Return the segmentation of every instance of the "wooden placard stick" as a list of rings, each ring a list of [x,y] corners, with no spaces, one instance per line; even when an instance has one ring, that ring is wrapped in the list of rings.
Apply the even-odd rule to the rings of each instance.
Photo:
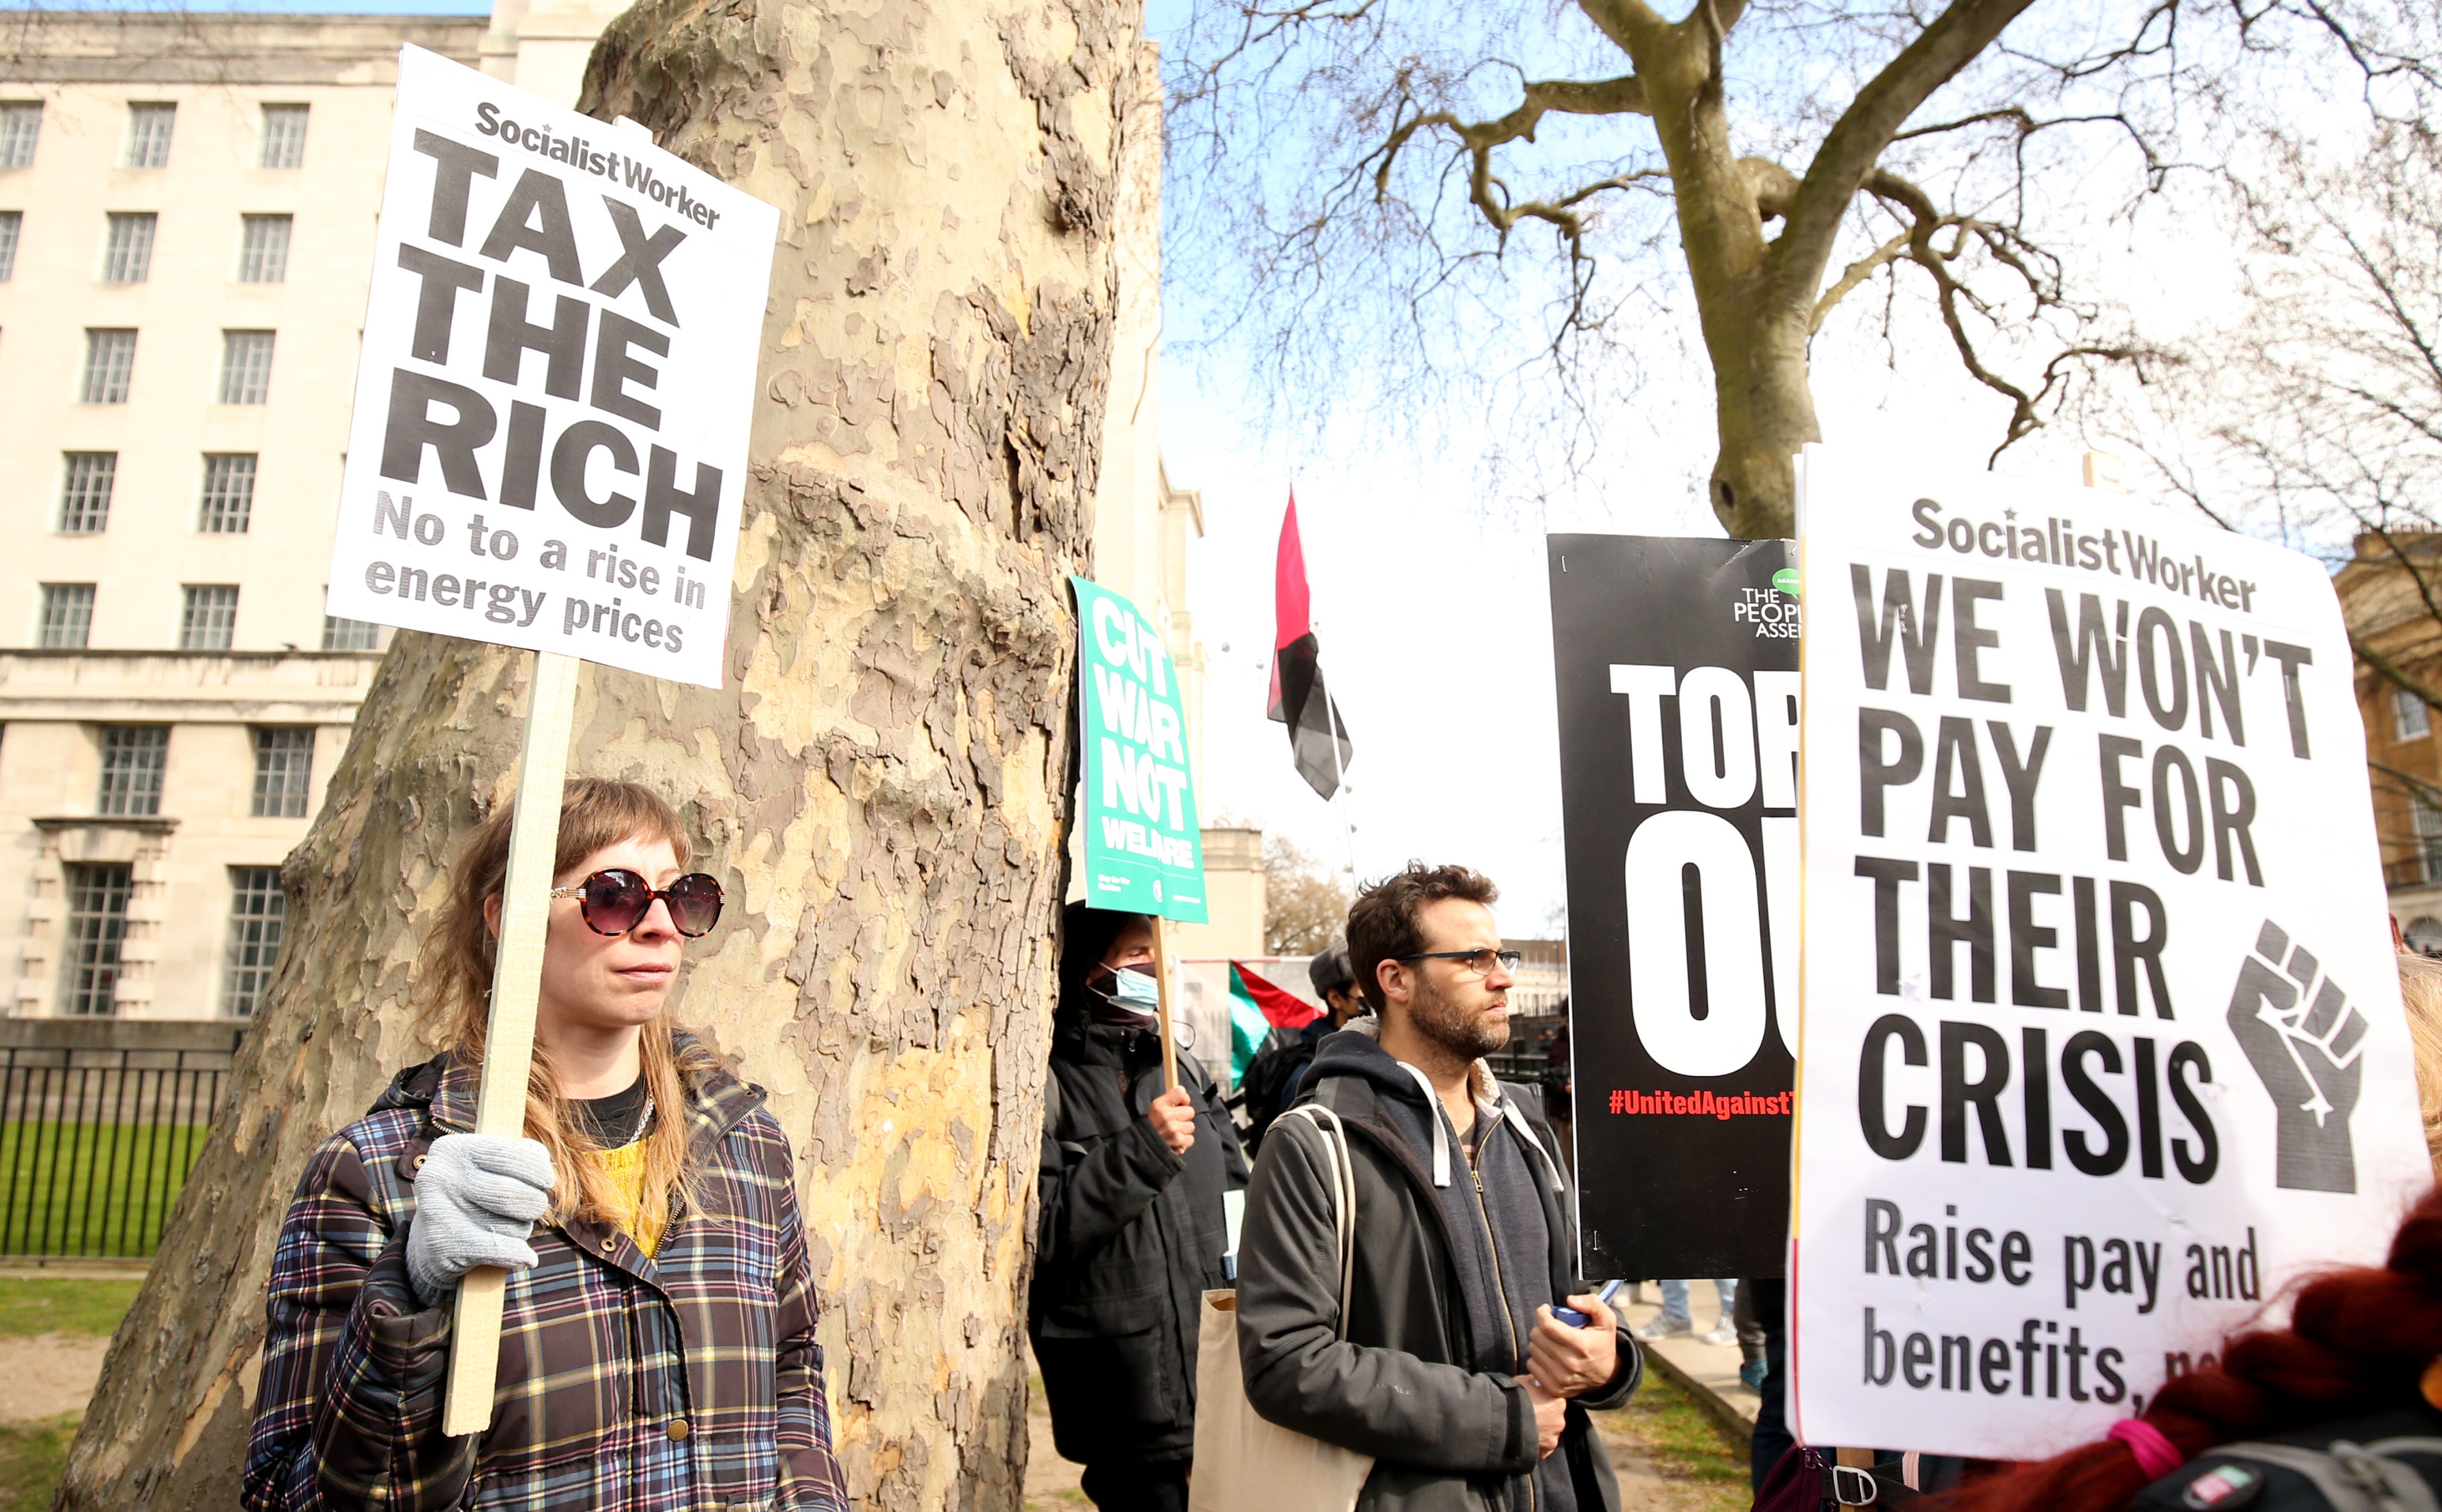
[[[1178,1089],[1174,1015],[1172,998],[1172,975],[1166,933],[1167,920],[1159,914],[1151,916],[1153,950],[1158,988],[1158,1031],[1160,1039],[1165,1093]]]
[[[474,1132],[514,1139],[523,1135],[538,1000],[577,682],[577,660],[563,653],[535,652],[515,800],[515,812],[505,871],[495,967]],[[483,1432],[493,1414],[507,1270],[483,1266],[463,1277],[454,1304],[443,1430],[449,1437]]]

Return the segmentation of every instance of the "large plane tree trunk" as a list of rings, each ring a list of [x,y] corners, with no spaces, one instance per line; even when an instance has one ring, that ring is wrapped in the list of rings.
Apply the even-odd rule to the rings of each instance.
[[[716,693],[588,668],[572,771],[648,781],[678,801],[732,902],[720,929],[697,947],[675,1010],[765,1084],[798,1154],[836,1431],[858,1501],[887,1510],[1015,1508],[1026,1457],[1021,1336],[1070,749],[1071,621],[1063,574],[1085,563],[1112,338],[1114,166],[1152,75],[1136,0],[1048,0],[1006,12],[973,0],[855,0],[836,9],[773,0],[647,0],[605,35],[589,76],[587,109],[643,120],[665,145],[784,210],[766,323],[725,688]],[[404,634],[383,665],[310,835],[288,864],[290,941],[269,1001],[137,1303],[116,1337],[61,1490],[60,1507],[234,1507],[264,1335],[262,1291],[284,1206],[309,1149],[366,1108],[391,1071],[428,1053],[412,1034],[413,956],[458,837],[509,792],[528,658],[462,642]]]

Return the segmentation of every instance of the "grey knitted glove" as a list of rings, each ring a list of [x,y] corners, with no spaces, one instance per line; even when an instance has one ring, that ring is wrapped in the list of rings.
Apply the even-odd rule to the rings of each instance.
[[[483,1265],[519,1270],[536,1265],[538,1257],[528,1242],[535,1221],[546,1213],[556,1175],[546,1149],[532,1139],[456,1133],[434,1140],[415,1176],[417,1208],[409,1228],[405,1257],[410,1283],[425,1306],[438,1305],[469,1269]]]

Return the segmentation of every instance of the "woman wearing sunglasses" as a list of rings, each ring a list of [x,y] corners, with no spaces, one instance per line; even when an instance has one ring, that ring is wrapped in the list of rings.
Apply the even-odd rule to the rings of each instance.
[[[671,1512],[711,1505],[844,1510],[847,1499],[834,1456],[791,1152],[758,1088],[738,1080],[665,1012],[685,940],[713,929],[722,903],[718,879],[688,868],[690,845],[678,816],[659,795],[635,784],[582,779],[565,789],[522,1139],[473,1134],[512,813],[497,811],[467,839],[427,945],[419,979],[423,1030],[443,1053],[398,1075],[370,1113],[325,1142],[310,1160],[282,1231],[269,1284],[269,1327],[243,1491],[248,1509],[465,1506]],[[479,1265],[510,1268],[492,1426],[455,1440],[440,1432],[451,1306],[461,1277]]]

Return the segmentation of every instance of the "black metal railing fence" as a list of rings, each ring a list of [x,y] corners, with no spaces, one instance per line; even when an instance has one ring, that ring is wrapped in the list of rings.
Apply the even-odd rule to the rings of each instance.
[[[57,1258],[148,1258],[227,1092],[232,1056],[228,1050],[100,1048],[0,1045],[0,1256]]]

